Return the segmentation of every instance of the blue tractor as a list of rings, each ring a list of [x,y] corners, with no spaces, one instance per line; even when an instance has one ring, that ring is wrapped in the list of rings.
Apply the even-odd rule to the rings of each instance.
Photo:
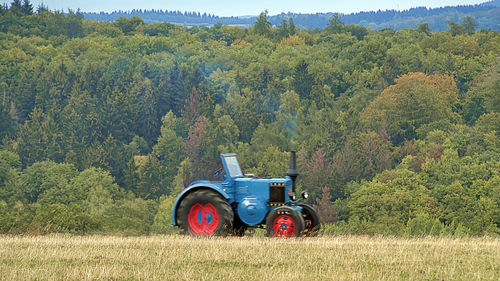
[[[243,235],[248,227],[265,227],[269,237],[285,237],[316,236],[320,227],[319,217],[315,209],[309,205],[299,202],[308,197],[307,192],[303,191],[300,199],[296,199],[295,188],[296,178],[299,174],[296,169],[295,152],[291,152],[290,167],[285,178],[261,178],[250,175],[244,175],[240,167],[235,153],[227,154],[221,154],[221,158],[223,167],[215,172],[213,176],[219,176],[221,181],[198,180],[188,185],[178,197],[173,208],[173,225],[180,227],[182,233],[192,235]]]

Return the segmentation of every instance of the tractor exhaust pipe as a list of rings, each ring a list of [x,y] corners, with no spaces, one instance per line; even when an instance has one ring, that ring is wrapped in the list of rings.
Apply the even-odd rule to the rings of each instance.
[[[292,179],[292,188],[293,192],[295,192],[296,186],[296,179],[299,174],[299,173],[296,168],[296,153],[295,151],[291,151],[290,154],[290,167],[287,172],[286,174]]]

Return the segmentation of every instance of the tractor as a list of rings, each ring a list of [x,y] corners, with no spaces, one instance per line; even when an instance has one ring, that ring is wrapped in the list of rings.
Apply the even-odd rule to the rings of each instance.
[[[247,228],[266,228],[267,236],[272,237],[287,237],[314,236],[318,234],[320,223],[318,214],[314,208],[307,204],[301,203],[302,199],[307,199],[308,195],[306,191],[301,191],[301,198],[297,199],[296,192],[296,179],[299,174],[296,168],[296,154],[292,151],[290,157],[290,166],[284,178],[260,178],[250,174],[243,174],[235,153],[221,154],[222,166],[211,175],[220,177],[219,181],[198,180],[187,185],[176,200],[173,209],[173,225],[180,227],[180,232],[184,234],[200,236],[204,235],[209,236],[244,235]]]

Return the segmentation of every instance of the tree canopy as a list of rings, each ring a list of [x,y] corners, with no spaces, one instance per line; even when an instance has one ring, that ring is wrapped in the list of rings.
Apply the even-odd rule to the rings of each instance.
[[[199,179],[214,179],[209,175],[220,166],[219,153],[237,152],[244,172],[264,176],[284,177],[290,150],[298,150],[299,190],[310,190],[309,202],[319,208],[324,222],[335,223],[333,230],[339,233],[434,234],[472,234],[499,233],[500,97],[500,33],[489,30],[477,30],[473,19],[464,19],[462,24],[450,23],[450,30],[438,32],[423,23],[414,29],[378,30],[344,23],[335,15],[327,28],[313,30],[299,29],[291,18],[274,27],[264,11],[252,28],[244,28],[219,24],[208,27],[187,27],[163,23],[147,24],[140,18],[120,18],[113,22],[86,21],[79,12],[53,12],[41,7],[35,13],[29,1],[15,1],[0,12],[0,233],[95,232],[149,233],[153,231],[170,232],[168,213],[183,184]]]

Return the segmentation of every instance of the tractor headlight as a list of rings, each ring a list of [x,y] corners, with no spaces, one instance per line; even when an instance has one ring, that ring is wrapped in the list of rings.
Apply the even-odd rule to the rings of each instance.
[[[307,190],[306,192],[305,190],[301,192],[301,195],[303,199],[307,199],[309,196],[307,192]]]
[[[292,201],[295,201],[296,199],[295,191],[294,193],[293,191],[289,193],[289,196]]]

